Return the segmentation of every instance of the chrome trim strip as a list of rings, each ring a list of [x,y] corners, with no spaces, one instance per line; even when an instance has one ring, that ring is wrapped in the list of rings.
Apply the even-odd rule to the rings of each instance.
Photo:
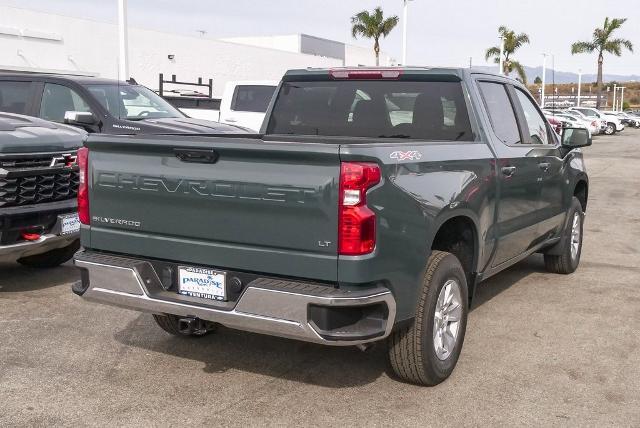
[[[87,300],[139,311],[153,313],[166,313],[181,316],[195,317],[219,323],[231,328],[334,346],[351,346],[384,339],[390,334],[395,319],[396,307],[395,301],[390,291],[382,292],[376,289],[374,294],[359,297],[319,296],[280,290],[275,290],[249,285],[232,310],[223,310],[210,307],[197,306],[185,303],[158,299],[149,296],[142,279],[134,268],[76,259],[74,262],[76,266],[87,270],[89,274],[89,287],[82,296]],[[306,317],[309,303],[330,306],[361,306],[373,303],[386,303],[389,313],[386,321],[384,334],[374,338],[362,340],[329,340],[322,338]]]

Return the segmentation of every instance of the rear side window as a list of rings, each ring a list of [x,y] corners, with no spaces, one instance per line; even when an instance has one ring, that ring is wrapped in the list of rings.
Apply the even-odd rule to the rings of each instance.
[[[354,80],[332,81],[286,82],[282,85],[267,129],[267,134],[315,135],[380,138],[401,138],[427,140],[474,141],[461,82],[427,82],[375,80]]]
[[[231,110],[236,111],[259,112],[266,112],[267,109],[276,88],[275,86],[259,85],[237,85],[234,91],[231,106]]]
[[[77,92],[66,86],[57,84],[47,83],[45,85],[40,108],[40,118],[56,122],[63,122],[66,111],[91,112],[89,106]]]
[[[508,145],[512,145],[521,143],[521,138],[518,127],[516,117],[505,86],[501,83],[489,82],[479,82],[480,90],[486,106],[495,135],[504,143]]]
[[[542,116],[531,100],[523,91],[516,87],[516,93],[519,101],[523,109],[530,137],[533,144],[549,144],[549,137],[546,119]]]
[[[7,81],[0,81],[0,111],[21,114],[27,114],[27,102],[31,94],[30,92],[31,84],[30,82]]]

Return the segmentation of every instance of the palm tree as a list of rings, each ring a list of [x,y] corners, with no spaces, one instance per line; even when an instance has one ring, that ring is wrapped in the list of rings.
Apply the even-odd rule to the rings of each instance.
[[[385,19],[383,15],[383,11],[380,7],[376,7],[372,13],[365,11],[360,12],[351,18],[352,28],[352,36],[356,38],[360,36],[374,40],[374,49],[376,60],[376,66],[379,66],[379,55],[380,49],[379,40],[381,36],[385,38],[398,23],[399,19],[396,15]]]
[[[606,16],[603,28],[596,28],[593,33],[593,37],[591,41],[581,41],[573,43],[571,47],[572,54],[587,53],[598,52],[597,87],[597,96],[596,108],[600,109],[601,103],[601,97],[603,82],[603,65],[604,53],[611,53],[617,56],[621,56],[623,47],[633,53],[633,45],[630,40],[619,38],[612,38],[612,33],[619,28],[625,23],[627,19],[610,19]]]
[[[504,39],[503,68],[502,72],[507,75],[515,71],[525,85],[527,81],[524,68],[519,62],[514,60],[511,58],[515,51],[524,45],[530,43],[529,36],[524,33],[517,34],[505,26],[500,26],[498,30],[500,36]],[[494,56],[494,62],[498,64],[500,63],[500,46],[495,46],[486,50],[485,59],[488,60]]]

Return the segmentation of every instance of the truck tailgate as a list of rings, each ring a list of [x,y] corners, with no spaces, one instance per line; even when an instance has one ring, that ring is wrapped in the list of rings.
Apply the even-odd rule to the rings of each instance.
[[[89,241],[93,249],[124,253],[193,264],[302,277],[328,281],[337,281],[337,237],[338,185],[340,166],[338,145],[322,144],[265,142],[257,138],[182,136],[139,136],[135,137],[91,136],[86,144],[89,148],[90,206],[91,222]]]

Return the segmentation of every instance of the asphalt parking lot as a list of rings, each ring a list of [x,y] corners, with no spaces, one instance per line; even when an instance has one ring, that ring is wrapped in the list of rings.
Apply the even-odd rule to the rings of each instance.
[[[541,256],[534,256],[482,284],[470,316],[465,344],[456,370],[448,381],[432,389],[400,383],[389,376],[382,346],[365,353],[353,348],[332,348],[224,329],[213,335],[198,339],[173,338],[158,328],[149,315],[87,303],[71,293],[70,284],[78,276],[70,265],[43,272],[15,265],[0,265],[0,426],[51,425],[307,425],[373,426],[378,425],[571,425],[640,426],[640,130],[629,129],[614,137],[597,137],[585,153],[591,182],[581,266],[574,275],[562,276],[545,273]]]

